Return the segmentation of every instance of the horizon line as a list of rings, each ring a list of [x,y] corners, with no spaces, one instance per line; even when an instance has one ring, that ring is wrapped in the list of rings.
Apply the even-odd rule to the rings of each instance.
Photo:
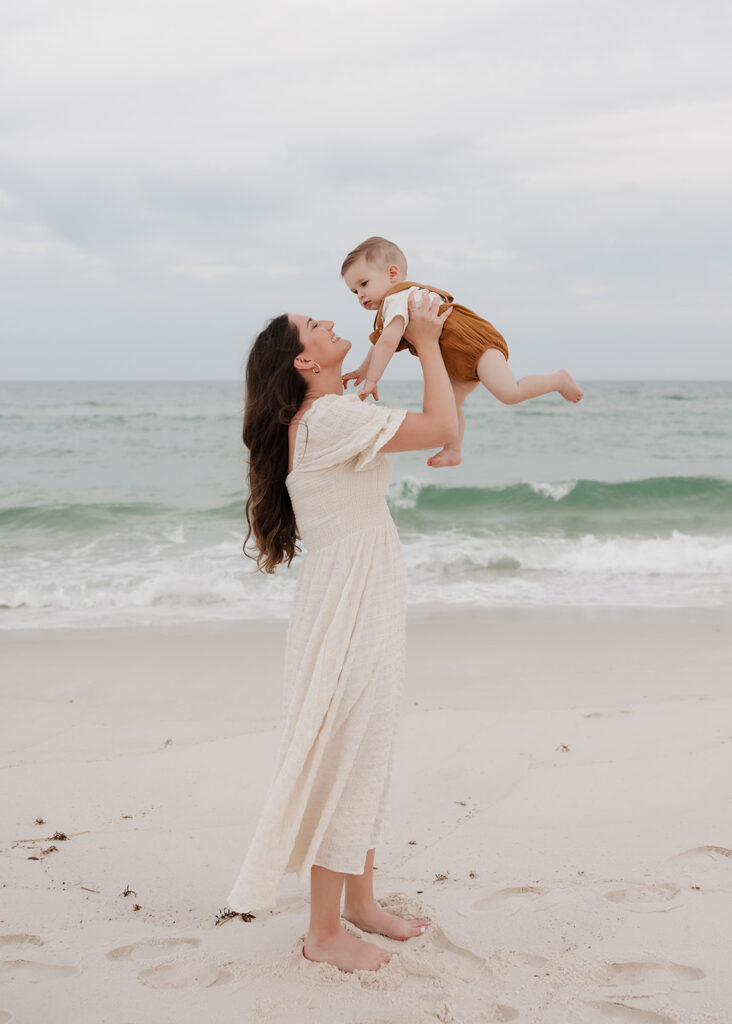
[[[196,377],[173,378],[165,377],[138,377],[124,378],[120,377],[108,378],[99,377],[79,378],[24,378],[0,378],[0,387],[5,384],[26,383],[30,384],[61,383],[230,383],[244,384],[244,378],[214,377],[210,378]],[[732,383],[732,377],[714,378],[680,377],[638,377],[585,377],[581,374],[583,381],[621,383],[646,382],[669,383]],[[421,378],[391,378],[381,383],[388,384],[400,384],[421,383]]]

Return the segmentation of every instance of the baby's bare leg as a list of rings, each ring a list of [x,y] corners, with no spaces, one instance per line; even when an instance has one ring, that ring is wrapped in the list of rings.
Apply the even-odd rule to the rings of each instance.
[[[465,418],[462,406],[467,395],[477,386],[477,382],[463,382],[451,378],[457,409],[459,426],[459,438],[454,442],[446,445],[437,453],[427,460],[427,464],[435,468],[450,466],[458,466],[461,462],[461,455],[462,441],[465,430]]]
[[[535,397],[557,391],[568,401],[575,403],[580,401],[583,396],[583,392],[572,376],[564,369],[551,374],[535,374],[524,377],[516,381],[507,361],[498,349],[489,349],[481,357],[476,368],[480,380],[489,391],[504,404],[516,404]]]

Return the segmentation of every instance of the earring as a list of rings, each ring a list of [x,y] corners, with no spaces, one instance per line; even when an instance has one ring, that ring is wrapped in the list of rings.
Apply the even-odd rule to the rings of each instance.
[[[312,372],[316,375],[320,373],[321,369],[320,365],[315,361],[313,361]]]

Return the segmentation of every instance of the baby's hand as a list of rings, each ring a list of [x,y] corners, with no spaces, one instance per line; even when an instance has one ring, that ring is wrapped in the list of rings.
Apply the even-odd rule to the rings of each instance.
[[[378,382],[367,379],[358,393],[358,397],[363,401],[370,395],[372,395],[377,402],[379,400],[378,391]]]
[[[360,367],[356,370],[348,373],[342,376],[342,384],[345,389],[349,381],[353,380],[356,387],[366,378],[362,367]]]

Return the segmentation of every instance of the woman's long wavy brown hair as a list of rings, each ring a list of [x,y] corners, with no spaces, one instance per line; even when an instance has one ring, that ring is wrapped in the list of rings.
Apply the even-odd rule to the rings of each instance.
[[[289,460],[288,427],[303,401],[307,390],[306,382],[293,366],[294,358],[304,350],[297,331],[285,313],[271,320],[254,341],[247,360],[245,407],[242,436],[249,453],[248,483],[250,492],[246,505],[248,531],[243,548],[245,555],[256,560],[259,569],[271,574],[281,562],[291,563],[298,550],[298,534],[293,510],[285,484]],[[252,535],[257,549],[257,554],[250,555],[246,547]]]

